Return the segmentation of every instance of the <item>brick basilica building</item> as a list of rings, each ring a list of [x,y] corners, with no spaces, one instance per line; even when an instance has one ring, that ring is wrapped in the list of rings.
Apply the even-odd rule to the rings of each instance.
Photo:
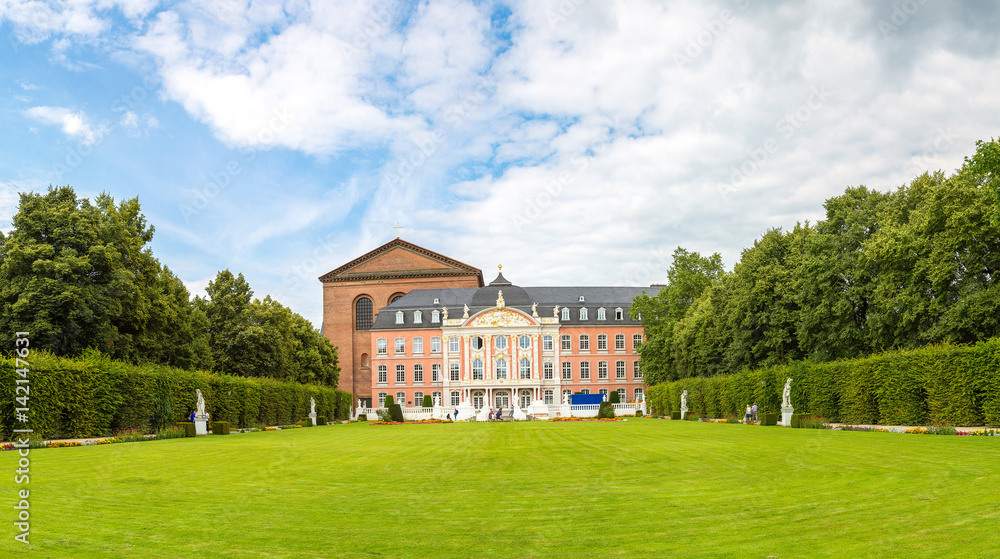
[[[324,304],[323,332],[338,349],[342,369],[339,387],[350,392],[366,406],[381,406],[387,394],[406,406],[422,406],[424,396],[434,396],[444,407],[468,403],[477,408],[559,404],[568,393],[618,393],[622,402],[640,399],[644,391],[638,351],[643,338],[642,326],[627,313],[633,298],[645,291],[654,295],[657,287],[519,287],[500,274],[486,286],[480,270],[398,238],[318,278],[323,282]]]

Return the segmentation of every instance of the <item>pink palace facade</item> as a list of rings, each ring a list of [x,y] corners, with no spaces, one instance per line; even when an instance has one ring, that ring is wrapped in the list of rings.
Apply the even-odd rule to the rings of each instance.
[[[427,394],[448,408],[471,404],[472,408],[506,408],[561,404],[565,396],[577,392],[595,394],[617,392],[622,403],[643,399],[643,380],[638,350],[643,340],[642,324],[628,316],[632,299],[644,291],[654,295],[657,287],[519,287],[506,280],[501,273],[491,284],[480,288],[449,288],[414,290],[383,308],[376,317],[370,331],[374,353],[371,363],[373,404],[381,408],[387,395],[407,407],[421,407]]]

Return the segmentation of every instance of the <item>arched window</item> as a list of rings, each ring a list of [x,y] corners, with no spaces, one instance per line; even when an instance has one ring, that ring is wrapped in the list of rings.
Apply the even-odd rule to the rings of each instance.
[[[371,299],[367,297],[361,297],[356,303],[356,322],[355,326],[356,330],[367,330],[371,328],[373,320],[373,304]]]
[[[432,310],[431,322],[434,323],[439,323],[440,321],[440,311],[436,310]]]
[[[583,321],[584,320],[588,320],[588,309],[586,308],[581,308],[579,312],[579,320]]]
[[[506,336],[497,336],[495,339],[495,347],[499,350],[505,350],[508,345],[508,340]]]
[[[531,345],[531,341],[529,336],[525,335],[521,335],[519,338],[519,347],[525,350],[530,349]]]
[[[564,307],[561,312],[561,319],[562,321],[566,321],[570,320],[570,309],[565,307]]]
[[[602,307],[598,309],[597,314],[597,320],[601,321],[606,320],[606,312],[605,308]]]

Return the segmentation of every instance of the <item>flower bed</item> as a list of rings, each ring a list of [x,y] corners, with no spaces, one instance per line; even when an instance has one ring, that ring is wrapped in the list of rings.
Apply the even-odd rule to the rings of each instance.
[[[371,425],[395,425],[418,424],[431,424],[452,423],[452,421],[448,421],[437,419],[431,419],[427,420],[415,420],[403,422],[379,421],[369,421],[368,424]]]
[[[625,418],[604,418],[600,419],[592,418],[561,417],[560,417],[559,417],[548,420],[554,422],[583,422],[587,421],[591,422],[598,421],[603,422],[624,421],[628,420]]]

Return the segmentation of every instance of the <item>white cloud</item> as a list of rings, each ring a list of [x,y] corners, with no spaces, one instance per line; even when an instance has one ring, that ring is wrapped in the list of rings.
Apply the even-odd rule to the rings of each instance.
[[[14,184],[4,182],[0,182],[0,229],[4,234],[8,234],[13,230],[12,219],[16,212],[19,204],[18,187]]]
[[[24,111],[25,115],[40,122],[50,124],[59,125],[64,133],[70,138],[79,141],[85,145],[91,145],[101,140],[110,130],[109,124],[105,122],[94,124],[88,116],[82,112],[73,112],[66,108],[46,106],[35,106]]]

